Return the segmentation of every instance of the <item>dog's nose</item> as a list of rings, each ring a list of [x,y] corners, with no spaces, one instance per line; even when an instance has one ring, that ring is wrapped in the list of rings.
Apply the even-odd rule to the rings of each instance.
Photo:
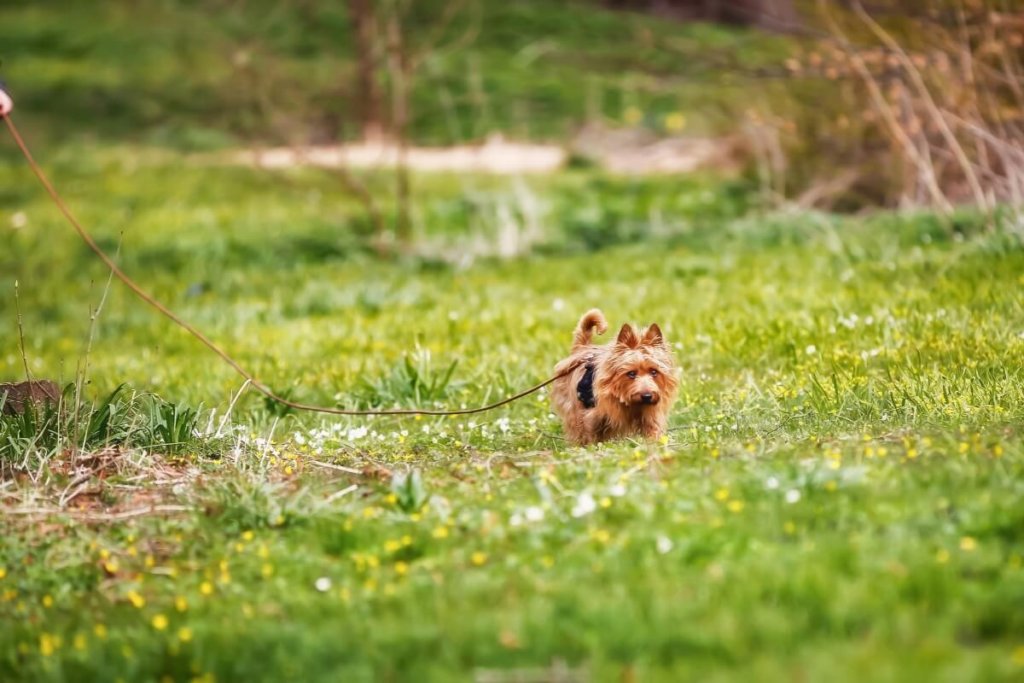
[[[645,393],[641,395],[641,399],[644,404],[651,404],[653,401],[653,393]]]

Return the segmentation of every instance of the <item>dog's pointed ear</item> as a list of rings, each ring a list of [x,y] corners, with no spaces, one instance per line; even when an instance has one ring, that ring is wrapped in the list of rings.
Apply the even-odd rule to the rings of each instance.
[[[636,347],[639,343],[639,339],[635,330],[630,324],[626,323],[622,327],[619,332],[617,339],[618,344],[625,347]]]
[[[660,328],[656,323],[652,323],[645,331],[641,342],[646,345],[657,346],[665,346],[665,340]]]

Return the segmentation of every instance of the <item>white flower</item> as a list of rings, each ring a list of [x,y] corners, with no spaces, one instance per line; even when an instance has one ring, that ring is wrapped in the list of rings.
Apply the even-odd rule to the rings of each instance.
[[[663,535],[659,535],[656,540],[656,548],[659,554],[666,554],[673,549],[674,545],[671,539]]]
[[[767,479],[765,483],[765,487],[769,490],[776,490],[779,486],[779,482],[777,478],[772,476]]]
[[[363,427],[353,428],[349,429],[346,435],[348,440],[352,441],[360,439],[364,437],[368,434],[368,428],[364,426]]]
[[[588,492],[584,492],[578,496],[576,503],[571,512],[571,515],[575,518],[579,518],[587,515],[593,512],[597,506],[593,496]]]
[[[808,355],[812,355],[816,354],[817,350],[816,346],[813,344],[809,344],[805,349],[805,353]]]
[[[328,591],[331,589],[332,583],[331,579],[327,577],[319,577],[315,582],[315,586],[316,590],[323,593]]]
[[[512,514],[509,520],[509,524],[513,527],[518,527],[522,525],[523,521],[522,515],[517,512]]]
[[[621,497],[625,495],[627,491],[626,486],[621,483],[617,483],[609,488],[608,493],[612,496],[617,497]]]
[[[11,226],[15,229],[20,229],[26,226],[28,222],[27,216],[23,211],[18,211],[12,215],[10,220]]]
[[[785,497],[787,503],[794,504],[798,502],[801,498],[801,494],[799,490],[795,489],[791,489],[786,492]]]
[[[564,310],[565,306],[565,301],[560,298],[556,298],[552,303],[552,308],[556,311],[560,311]]]
[[[525,509],[524,514],[527,521],[536,522],[543,520],[545,514],[543,509],[537,506],[530,506]]]

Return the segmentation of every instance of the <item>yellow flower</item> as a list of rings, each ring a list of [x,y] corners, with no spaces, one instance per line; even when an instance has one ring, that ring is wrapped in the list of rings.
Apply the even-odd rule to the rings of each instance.
[[[188,603],[186,598],[182,596],[177,596],[175,599],[175,607],[178,612],[185,612],[188,607]]]
[[[592,538],[598,542],[603,544],[609,542],[611,537],[610,533],[604,529],[596,529],[591,534]]]
[[[248,542],[253,540],[254,536],[254,532],[251,530],[247,530],[242,533],[242,539]]]
[[[663,446],[667,445],[669,442],[669,438],[667,434],[663,434],[659,439],[659,443]]]
[[[192,641],[193,635],[191,629],[187,627],[181,627],[178,631],[177,636],[179,641],[184,643]]]
[[[395,564],[395,571],[399,576],[407,574],[409,567],[407,563],[402,561],[400,561]]]
[[[941,549],[936,552],[935,561],[939,564],[944,564],[949,561],[950,556],[949,552],[945,549]]]
[[[727,488],[720,488],[715,492],[714,496],[716,500],[721,501],[726,501],[729,497],[729,492]]]
[[[742,511],[744,507],[743,501],[737,500],[731,500],[727,505],[729,510],[734,513],[738,513]]]
[[[993,447],[992,453],[993,451],[994,456],[999,457],[1003,455],[1004,451],[1003,447],[998,444]],[[0,578],[2,578],[2,573],[0,573]],[[2,572],[2,569],[0,569],[0,572]]]
[[[272,576],[274,572],[274,566],[268,563],[263,564],[261,569],[261,573],[264,578],[268,578]]]
[[[486,553],[479,551],[477,551],[472,554],[471,559],[472,564],[477,566],[481,566],[486,563],[488,557]]]
[[[796,533],[796,525],[792,521],[788,521],[784,524],[783,528],[786,534],[792,535]]]
[[[969,552],[975,550],[977,546],[977,542],[974,538],[969,536],[966,536],[960,539],[960,547],[962,551]]]
[[[57,645],[55,639],[50,634],[44,633],[40,635],[39,644],[40,654],[45,657],[51,656],[54,652]]]
[[[102,640],[106,639],[108,635],[108,631],[105,625],[100,623],[94,625],[93,630],[94,635],[98,638]]]
[[[73,646],[75,650],[80,651],[84,651],[87,646],[87,639],[84,633],[77,633],[73,639]]]
[[[200,593],[207,596],[212,594],[214,590],[213,585],[208,581],[204,581],[200,586]]]
[[[685,127],[686,123],[685,116],[680,112],[672,112],[665,117],[664,121],[664,125],[667,130],[673,132],[679,132]]]
[[[401,548],[401,543],[396,540],[388,540],[385,544],[385,548],[386,552],[393,553]]]
[[[0,579],[2,579],[6,577],[7,571],[5,567],[0,566]]]
[[[432,535],[436,539],[443,539],[449,537],[449,531],[447,527],[443,526],[439,526],[433,530]]]
[[[1016,647],[1013,651],[1012,658],[1013,663],[1019,666],[1024,666],[1024,645]]]
[[[128,593],[127,597],[134,607],[141,609],[146,603],[144,598],[137,592],[133,590]]]
[[[634,106],[630,106],[623,112],[623,118],[626,123],[630,125],[634,125],[641,121],[643,117],[642,111],[638,108]]]
[[[153,616],[151,622],[153,627],[157,630],[161,631],[166,629],[168,625],[168,620],[166,616],[162,614],[157,614]]]
[[[42,604],[45,608],[49,608],[53,606],[54,600],[51,595],[47,594],[42,599]]]
[[[600,507],[604,508],[608,508],[611,506],[612,502],[610,498],[608,497],[603,497],[600,501]]]

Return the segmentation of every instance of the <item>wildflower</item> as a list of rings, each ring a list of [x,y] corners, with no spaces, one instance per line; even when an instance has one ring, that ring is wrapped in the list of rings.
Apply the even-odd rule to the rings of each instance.
[[[936,552],[935,561],[939,564],[944,564],[949,561],[950,556],[949,552],[945,549],[941,549]]]
[[[7,571],[5,567],[0,566],[0,579],[2,579],[6,577]]]
[[[623,118],[626,123],[630,125],[635,125],[641,121],[643,117],[642,111],[638,108],[634,106],[630,106],[623,112]]]
[[[140,594],[133,590],[128,593],[127,597],[134,607],[141,609],[145,604],[145,600]]]
[[[809,356],[811,355],[815,355],[817,353],[817,349],[815,345],[813,344],[809,344],[805,349],[805,354]]]
[[[666,130],[673,132],[677,132],[682,131],[686,124],[685,116],[680,112],[673,112],[665,116],[664,123]]]
[[[200,590],[201,594],[208,596],[212,594],[214,589],[213,585],[208,581],[204,581],[200,586]]]
[[[400,542],[396,540],[388,540],[385,544],[385,551],[391,553],[395,552],[401,548]]]
[[[443,526],[438,526],[433,530],[432,534],[433,538],[438,539],[446,539],[449,535],[449,531],[447,527]]]
[[[48,608],[52,607],[54,603],[54,599],[51,595],[47,594],[42,599],[42,604],[44,608]]]
[[[674,546],[672,540],[663,535],[659,535],[656,540],[656,549],[659,554],[666,554],[672,550]]]
[[[272,576],[274,572],[273,565],[268,563],[264,563],[261,568],[261,574],[264,578],[268,578]]]
[[[151,622],[153,627],[157,630],[162,631],[166,629],[168,625],[168,620],[166,616],[162,614],[157,614],[153,616]]]
[[[179,612],[185,612],[188,607],[188,603],[186,598],[182,596],[177,596],[175,599],[175,609]]]
[[[180,627],[177,633],[178,640],[183,643],[186,643],[191,641],[193,637],[193,631],[188,627]]]
[[[798,502],[801,498],[801,494],[799,490],[795,489],[791,489],[786,492],[785,497],[786,502],[790,504],[794,504]]]
[[[331,589],[332,585],[331,579],[328,577],[320,577],[315,581],[314,586],[316,590],[323,593],[327,592]]]
[[[971,552],[976,549],[977,543],[974,538],[969,536],[965,536],[960,539],[960,549],[966,552]]]
[[[542,508],[535,506],[529,506],[524,511],[524,516],[527,521],[532,522],[538,522],[544,519],[545,514]]]
[[[610,496],[617,497],[621,497],[625,495],[627,490],[625,486],[621,483],[617,483],[609,488],[608,492]]]
[[[766,480],[765,485],[766,489],[771,490],[776,490],[779,486],[779,481],[776,477],[772,476]]]
[[[108,635],[108,630],[105,625],[101,623],[97,623],[93,628],[93,632],[95,636],[101,640],[105,640]]]
[[[396,573],[401,576],[406,575],[410,567],[407,563],[403,561],[395,562],[394,568]]]
[[[245,530],[241,535],[243,539],[248,542],[253,540],[254,536],[254,532],[251,530]]]
[[[742,511],[744,507],[743,501],[737,500],[731,500],[727,505],[729,510],[734,513],[738,513]]]
[[[610,498],[608,497],[603,497],[600,501],[600,507],[605,509],[610,507],[612,503]]]
[[[596,509],[597,505],[592,495],[588,492],[584,492],[578,496],[576,503],[571,511],[571,515],[575,518],[579,518],[587,515],[591,513]]]
[[[72,644],[75,650],[80,652],[86,650],[87,646],[87,639],[84,633],[78,633],[74,636]]]
[[[479,551],[477,551],[472,554],[471,559],[472,564],[476,566],[481,566],[486,563],[488,557],[486,553]]]
[[[594,540],[600,543],[605,544],[609,542],[611,537],[610,533],[604,529],[597,529],[592,531],[591,535]]]
[[[57,646],[55,638],[47,633],[40,634],[39,645],[40,654],[45,657],[51,656],[54,652]]]
[[[729,497],[729,492],[727,488],[719,488],[714,494],[714,498],[718,501],[726,501]]]

